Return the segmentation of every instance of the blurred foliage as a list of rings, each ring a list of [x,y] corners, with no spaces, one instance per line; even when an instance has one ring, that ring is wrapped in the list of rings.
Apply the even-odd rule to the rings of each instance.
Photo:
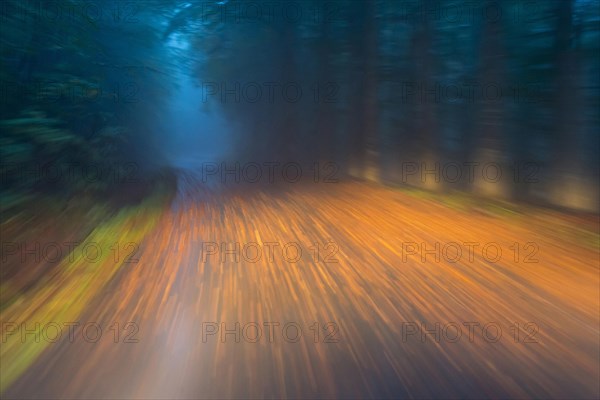
[[[1,287],[2,299],[0,311],[5,315],[15,315],[21,321],[35,321],[47,319],[54,321],[65,322],[76,319],[85,307],[110,280],[117,273],[124,267],[129,266],[127,257],[115,260],[111,252],[115,243],[140,243],[144,238],[157,224],[161,216],[162,208],[167,200],[165,182],[161,182],[140,206],[123,208],[110,218],[106,218],[106,212],[99,207],[92,210],[96,215],[91,215],[89,219],[95,219],[100,222],[71,254],[79,254],[79,256],[63,258],[57,267],[53,280],[38,280],[28,291],[13,284]],[[34,360],[38,358],[49,342],[45,341],[33,341],[25,343],[18,341],[4,343],[0,355],[6,363],[0,374],[0,391],[4,391]],[[100,249],[98,258],[91,264],[82,250],[91,242]],[[35,307],[26,307],[32,300],[36,303]]]
[[[242,0],[177,3],[164,35],[187,43],[198,57],[193,68],[199,82],[225,83],[232,94],[235,83],[294,82],[305,91],[301,101],[293,104],[280,99],[267,105],[265,86],[261,102],[233,101],[233,94],[222,102],[223,86],[218,89],[213,103],[230,118],[244,127],[236,139],[240,155],[260,160],[265,155],[290,160],[335,161],[343,171],[362,178],[372,166],[379,170],[379,181],[396,182],[401,163],[437,160],[444,162],[495,162],[509,170],[513,162],[531,162],[540,167],[540,183],[518,182],[503,189],[505,198],[575,206],[556,194],[572,174],[585,180],[572,199],[584,199],[579,206],[597,210],[600,137],[600,8],[595,0],[552,0],[532,2],[515,0],[458,3],[452,0],[383,1],[365,0],[328,2],[309,0],[274,7],[272,2],[258,1],[249,6]],[[314,86],[333,83],[337,89],[333,102],[313,101]],[[477,192],[477,186],[464,177],[459,189]],[[482,90],[501,90],[500,100]],[[413,83],[414,96],[408,97],[406,83]]]
[[[235,91],[235,85],[259,84],[263,101],[214,101],[227,120],[235,122],[231,138],[240,160],[278,160],[337,162],[343,172],[363,177],[375,166],[381,181],[395,181],[402,161],[468,161],[495,162],[507,166],[518,160],[540,165],[540,184],[517,183],[503,197],[543,201],[554,195],[554,203],[567,202],[556,194],[570,175],[584,177],[572,198],[585,197],[588,207],[598,195],[600,128],[600,14],[596,2],[589,0],[508,1],[461,3],[458,11],[453,0],[419,0],[404,2],[367,0],[325,2],[318,0],[276,4],[270,1],[216,0],[193,2],[183,0],[105,1],[94,3],[77,0],[50,2],[30,0],[1,1],[0,64],[0,153],[3,163],[21,165],[25,170],[55,163],[75,163],[102,168],[134,161],[143,171],[161,163],[162,145],[171,132],[160,119],[176,73],[187,69],[201,83],[223,84],[218,93]],[[114,186],[110,180],[52,182],[43,186],[10,173],[4,164],[1,196],[52,190],[74,194],[81,191],[108,192]],[[406,83],[461,87],[464,93],[456,99],[425,101],[406,98]],[[504,95],[503,101],[470,100],[464,84],[499,85]],[[285,101],[281,87],[291,81],[304,91],[299,102]],[[267,102],[267,82],[276,83],[275,101]],[[499,19],[485,13],[500,6],[502,14]],[[465,181],[460,188],[475,191],[477,186]],[[288,13],[299,8],[299,19]]]
[[[110,192],[118,182],[111,173],[100,174],[97,179],[86,179],[81,172],[67,176],[65,172],[70,166],[105,171],[131,163],[150,165],[156,160],[159,146],[155,124],[147,114],[155,115],[168,91],[168,67],[163,63],[165,47],[162,37],[162,24],[172,1],[146,1],[151,11],[144,9],[141,3],[111,0],[93,4],[76,0],[45,2],[26,0],[10,0],[1,2],[0,61],[0,91],[2,106],[0,110],[0,172],[2,180],[0,195],[3,210],[37,192],[58,192],[67,199],[82,192],[99,194]],[[61,168],[63,179],[41,179],[37,172],[53,167]]]

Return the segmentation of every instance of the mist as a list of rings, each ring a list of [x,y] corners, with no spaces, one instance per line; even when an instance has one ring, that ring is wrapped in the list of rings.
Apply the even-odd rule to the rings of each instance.
[[[2,0],[0,4],[0,398],[5,399],[44,398],[93,399],[447,399],[600,398],[600,10],[597,0],[514,0],[492,1],[416,0],[200,0]]]

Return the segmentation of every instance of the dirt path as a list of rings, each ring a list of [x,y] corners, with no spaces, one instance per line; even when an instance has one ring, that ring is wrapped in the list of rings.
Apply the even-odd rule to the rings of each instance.
[[[76,330],[72,341],[64,334],[4,394],[5,398],[213,398],[442,397],[555,397],[599,397],[599,276],[598,251],[564,230],[575,228],[550,213],[504,218],[463,212],[391,189],[361,183],[292,185],[285,189],[256,188],[208,190],[189,177],[181,180],[177,198],[136,252],[137,263],[126,264],[77,319],[81,326],[92,322],[103,329],[101,338],[92,344],[95,333]]]

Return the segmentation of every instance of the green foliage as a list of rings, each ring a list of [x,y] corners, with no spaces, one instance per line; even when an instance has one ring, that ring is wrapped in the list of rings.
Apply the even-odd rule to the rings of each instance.
[[[115,182],[109,174],[98,179],[84,180],[79,173],[68,179],[40,182],[31,171],[51,165],[67,165],[90,166],[102,170],[126,163],[140,161],[134,149],[152,150],[147,139],[151,127],[140,121],[140,114],[156,114],[165,95],[164,84],[167,67],[158,68],[159,51],[165,47],[159,32],[162,22],[174,1],[150,0],[144,3],[153,11],[144,10],[139,3],[128,3],[126,8],[120,0],[105,1],[87,9],[81,1],[42,2],[23,0],[9,0],[0,2],[0,97],[0,172],[2,176],[0,195],[5,205],[36,191],[65,193],[66,197],[82,192],[102,193],[111,191]],[[88,14],[99,10],[101,18],[90,18]]]

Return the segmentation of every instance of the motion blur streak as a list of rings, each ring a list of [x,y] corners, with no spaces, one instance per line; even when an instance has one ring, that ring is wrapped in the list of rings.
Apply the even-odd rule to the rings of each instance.
[[[101,339],[96,345],[79,340],[52,345],[4,394],[5,398],[29,397],[96,398],[190,398],[392,396],[419,397],[534,397],[595,396],[598,392],[598,361],[599,285],[596,249],[575,238],[597,223],[533,208],[528,215],[466,211],[389,188],[358,182],[330,185],[290,185],[286,188],[233,188],[209,189],[197,183],[192,175],[181,175],[177,197],[142,243],[138,263],[125,265],[108,287],[93,289],[104,281],[93,281],[87,289],[98,293],[75,320],[110,324],[114,321],[137,321],[139,344],[125,344]],[[314,242],[334,242],[339,248],[332,263],[305,256],[295,263],[279,256],[255,262],[224,260],[218,255],[201,255],[203,242],[265,243],[276,239],[281,243],[298,243],[305,250]],[[537,242],[536,263],[515,262],[512,253],[493,264],[476,249],[472,263],[465,255],[456,263],[410,256],[403,262],[402,243],[425,243],[430,250],[438,243],[457,242],[497,243],[504,250],[514,243]],[[276,335],[273,341],[234,340],[236,335],[203,337],[202,322],[225,323],[232,332],[236,323],[295,322],[304,329],[302,339],[293,344]],[[494,344],[476,331],[474,339],[421,341],[419,335],[403,340],[402,327],[409,321],[433,329],[435,323],[494,322],[503,328],[502,337]],[[307,327],[315,322],[334,322],[339,329],[334,343],[315,343]],[[532,343],[516,341],[508,326],[533,320],[539,329]],[[62,306],[60,298],[44,307],[48,321]],[[18,308],[33,308],[45,294],[38,292]],[[60,273],[43,284],[51,286]],[[2,312],[3,322],[11,311]]]
[[[0,0],[0,399],[394,399],[600,399],[600,8],[597,0]]]

